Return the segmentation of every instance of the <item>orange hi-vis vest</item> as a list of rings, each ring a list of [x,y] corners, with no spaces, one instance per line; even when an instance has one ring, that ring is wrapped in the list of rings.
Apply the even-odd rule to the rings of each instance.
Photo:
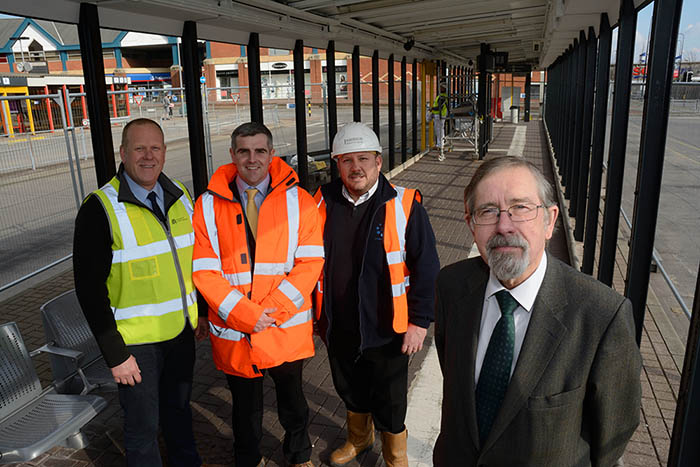
[[[407,225],[414,199],[420,200],[420,193],[416,190],[392,185],[398,195],[385,203],[385,216],[383,242],[390,277],[393,309],[393,315],[392,328],[397,333],[406,333],[408,325],[408,313],[407,292],[410,286],[410,273],[405,263],[406,257],[405,242]],[[314,302],[316,318],[320,318],[323,302],[323,276],[320,276],[314,295]],[[320,188],[314,196],[325,228],[326,214],[326,205]]]
[[[229,186],[235,179],[238,169],[232,164],[221,166],[211,178],[207,191],[197,200],[193,220],[195,235],[193,274],[195,284],[208,303],[209,331],[214,361],[218,369],[230,374],[249,378],[261,376],[261,370],[312,356],[314,352],[313,335],[313,316],[311,295],[324,264],[320,216],[312,197],[297,185],[296,172],[278,157],[273,157],[270,167],[270,189],[259,209],[254,264],[252,269],[243,207],[233,194]],[[255,334],[253,329],[266,308],[276,309],[270,315],[275,321],[269,328]]]

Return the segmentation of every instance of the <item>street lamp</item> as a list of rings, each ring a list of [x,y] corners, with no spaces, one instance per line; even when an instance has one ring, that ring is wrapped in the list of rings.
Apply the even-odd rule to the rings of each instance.
[[[29,70],[25,70],[25,61],[23,49],[23,40],[30,40],[30,38],[25,36],[13,36],[9,38],[12,40],[19,41],[21,54],[22,62],[22,69],[17,71],[27,71]]]
[[[685,35],[681,32],[679,32],[677,36],[681,36],[681,41],[680,52],[679,57],[680,57],[679,61],[678,72],[678,80],[682,79],[681,75],[682,71],[682,65],[683,51]],[[675,61],[675,56],[674,59]]]

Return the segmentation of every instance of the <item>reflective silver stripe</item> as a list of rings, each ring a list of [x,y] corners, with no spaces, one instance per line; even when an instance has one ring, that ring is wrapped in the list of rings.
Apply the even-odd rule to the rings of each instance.
[[[310,245],[302,245],[297,248],[295,254],[295,258],[319,257],[324,258],[324,249],[322,246]]]
[[[219,271],[221,270],[221,266],[220,262],[218,258],[202,258],[193,260],[193,272],[208,270]]]
[[[268,263],[256,262],[254,266],[254,275],[281,275],[285,274],[285,263]]]
[[[151,304],[139,305],[123,308],[118,308],[112,307],[114,317],[116,321],[125,320],[133,318],[144,317],[160,316],[165,314],[182,310],[182,297],[178,297],[178,298],[157,304]],[[187,295],[187,306],[189,307],[196,302],[196,292],[194,291]]]
[[[235,286],[250,284],[252,280],[251,275],[249,271],[244,271],[246,272],[228,274],[224,273],[223,276],[228,280],[230,285]]]
[[[288,237],[288,243],[287,258],[284,269],[284,273],[289,273],[292,269],[294,265],[295,254],[298,243],[300,219],[298,186],[294,186],[286,191],[287,213]]]
[[[309,308],[308,310],[295,314],[294,316],[280,325],[279,328],[287,328],[306,323],[313,319],[313,310]]]
[[[304,297],[294,285],[285,279],[279,284],[278,288],[289,300],[293,302],[297,309],[301,308],[304,302]]]
[[[319,208],[319,210],[321,206],[324,202],[324,199],[322,193],[320,199],[317,204],[317,208]]]
[[[179,200],[184,206],[190,218],[191,219],[193,215],[193,207],[188,196],[184,193],[184,189],[183,191],[183,195],[179,198]]]
[[[128,249],[114,250],[112,261],[113,264],[131,261],[150,257],[171,252],[170,244],[167,239],[145,245],[132,247]],[[174,238],[174,243],[177,250],[194,245],[194,233],[188,233]]]
[[[393,297],[398,297],[405,294],[406,292],[406,287],[404,283],[403,282],[399,284],[392,284],[392,293]]]
[[[218,314],[220,318],[224,321],[226,321],[233,308],[237,305],[240,300],[244,298],[243,294],[237,290],[232,290],[224,299],[221,303],[218,309]]]
[[[221,327],[217,326],[210,322],[209,324],[210,333],[219,338],[231,341],[240,341],[244,337],[243,333],[234,329]]]
[[[202,201],[203,215],[208,236],[211,245],[214,252],[218,258],[221,258],[218,237],[218,231],[215,218],[213,204],[214,198],[212,194],[206,191],[202,196]]]
[[[410,276],[405,276],[404,279],[404,284],[406,288],[410,287]]]
[[[403,260],[405,260],[405,236],[407,225],[407,221],[402,202],[406,191],[404,187],[396,186],[394,187],[397,192],[397,197],[395,200],[395,210],[396,224],[400,248]]]
[[[121,233],[122,241],[125,250],[127,250],[138,247],[134,231],[128,216],[125,204],[118,201],[118,194],[115,188],[111,184],[107,184],[100,189],[106,196],[112,206]]]
[[[395,252],[390,252],[386,254],[387,260],[388,265],[399,264],[403,262],[403,255],[398,251],[393,251]]]

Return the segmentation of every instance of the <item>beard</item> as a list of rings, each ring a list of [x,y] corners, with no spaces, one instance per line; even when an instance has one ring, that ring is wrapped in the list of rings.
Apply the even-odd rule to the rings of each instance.
[[[500,281],[508,281],[513,280],[521,276],[525,271],[529,263],[529,245],[523,237],[518,234],[506,236],[499,234],[494,234],[488,241],[486,245],[487,257],[488,265],[495,275]],[[521,253],[513,252],[505,252],[496,250],[497,247],[506,247],[504,246],[521,248]]]

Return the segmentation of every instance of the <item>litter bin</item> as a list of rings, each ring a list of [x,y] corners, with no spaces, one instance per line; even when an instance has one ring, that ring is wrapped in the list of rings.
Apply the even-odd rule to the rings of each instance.
[[[510,107],[511,121],[513,124],[517,124],[519,119],[519,108],[516,106],[512,106]]]

